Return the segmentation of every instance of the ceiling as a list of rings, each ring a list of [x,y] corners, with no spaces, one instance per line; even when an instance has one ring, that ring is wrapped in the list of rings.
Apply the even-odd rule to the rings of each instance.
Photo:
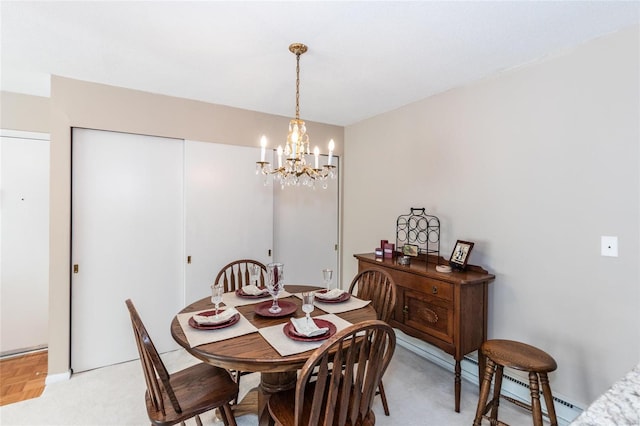
[[[17,2],[2,0],[0,4],[1,22],[1,90],[49,97],[51,74],[292,117],[295,113],[295,56],[287,50],[291,42],[307,43],[309,51],[301,57],[300,112],[301,119],[345,126],[508,69],[558,54],[588,40],[638,24],[640,15],[640,2],[594,1],[470,1],[388,1],[259,2],[179,1]]]

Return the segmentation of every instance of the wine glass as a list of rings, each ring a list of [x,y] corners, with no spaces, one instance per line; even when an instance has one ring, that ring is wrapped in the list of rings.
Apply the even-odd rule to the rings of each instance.
[[[224,286],[222,285],[213,285],[211,286],[212,292],[211,302],[215,304],[215,318],[218,319],[219,317],[219,305],[223,300]]]
[[[261,271],[261,267],[258,265],[253,264],[248,266],[250,283],[252,285],[258,286],[258,283]]]
[[[329,291],[331,290],[331,286],[333,274],[333,270],[331,269],[323,269],[322,271],[324,284],[328,292]]]
[[[302,307],[302,311],[305,312],[307,325],[308,327],[310,320],[310,313],[313,312],[314,308],[314,304],[315,292],[303,292],[302,295],[302,300],[303,302]]]
[[[283,263],[271,263],[267,265],[268,278],[267,283],[267,288],[269,292],[273,299],[273,302],[269,312],[275,314],[279,313],[283,310],[278,306],[278,297],[283,289]]]

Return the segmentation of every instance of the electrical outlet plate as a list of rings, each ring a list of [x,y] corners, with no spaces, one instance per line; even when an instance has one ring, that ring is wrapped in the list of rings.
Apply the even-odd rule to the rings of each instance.
[[[618,257],[618,236],[601,236],[601,255],[611,257]]]

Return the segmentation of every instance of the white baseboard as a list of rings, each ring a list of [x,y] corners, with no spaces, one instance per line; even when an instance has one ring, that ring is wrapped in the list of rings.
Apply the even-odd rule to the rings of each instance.
[[[68,371],[63,373],[53,374],[48,374],[46,379],[45,381],[45,385],[50,385],[50,384],[59,382],[69,380],[71,376],[71,370]]]
[[[449,371],[454,373],[455,369],[455,361],[452,356],[443,351],[438,348],[428,344],[421,340],[410,336],[395,328],[397,340],[397,344],[436,364]],[[530,404],[530,393],[528,384],[517,377],[507,374],[507,370],[505,370],[501,390],[502,394],[527,404]],[[555,408],[559,426],[568,426],[576,417],[582,413],[583,409],[576,404],[568,401],[565,397],[554,393]],[[463,379],[477,386],[479,382],[478,375],[478,366],[477,359],[466,355],[461,362],[461,375]],[[547,411],[543,400],[541,400],[543,413],[546,416]]]

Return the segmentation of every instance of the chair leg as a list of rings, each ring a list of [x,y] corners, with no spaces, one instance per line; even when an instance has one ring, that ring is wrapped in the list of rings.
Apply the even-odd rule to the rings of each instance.
[[[225,403],[221,408],[220,413],[222,418],[225,425],[226,426],[237,426],[233,412],[229,404]]]
[[[196,424],[198,426],[202,426],[202,422],[199,415],[197,415],[195,416]]]
[[[388,416],[390,415],[388,404],[382,380],[380,380],[378,388],[379,393],[381,397],[382,402],[385,415]]]
[[[236,384],[238,385],[238,389],[240,386],[241,372],[239,371],[235,371],[235,378]],[[238,395],[236,395],[236,396],[232,402],[232,404],[237,405],[238,403]]]

